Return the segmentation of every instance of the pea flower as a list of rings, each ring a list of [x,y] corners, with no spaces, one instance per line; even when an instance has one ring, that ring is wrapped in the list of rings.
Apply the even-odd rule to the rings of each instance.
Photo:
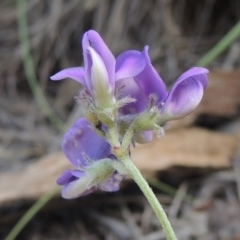
[[[143,52],[133,50],[124,52],[115,59],[111,52],[96,31],[90,30],[84,34],[82,42],[84,63],[84,67],[76,67],[63,70],[51,77],[52,80],[61,80],[65,78],[72,78],[83,85],[83,89],[80,93],[79,100],[82,104],[85,118],[80,118],[65,135],[62,144],[62,149],[67,158],[73,165],[75,169],[64,171],[57,180],[57,184],[63,186],[61,195],[65,198],[74,198],[88,194],[98,189],[105,191],[118,191],[121,180],[127,175],[135,181],[146,196],[162,225],[168,239],[177,239],[164,211],[142,175],[131,160],[130,145],[136,142],[146,143],[152,140],[153,130],[158,129],[160,133],[163,125],[168,121],[184,117],[193,111],[200,102],[208,82],[207,77],[208,69],[196,67],[190,69],[180,76],[168,93],[166,86],[152,65],[148,53],[148,46],[145,47]]]
[[[116,102],[115,93],[115,83],[119,80],[125,78],[129,78],[138,75],[142,71],[145,66],[146,62],[144,56],[140,52],[132,50],[124,52],[117,60],[117,63],[113,55],[102,39],[98,33],[93,30],[90,30],[84,34],[82,42],[83,53],[84,63],[84,67],[75,67],[66,69],[59,72],[51,77],[52,80],[61,80],[67,78],[71,78],[77,81],[82,84],[94,100],[97,108],[102,110],[107,108],[111,108]]]
[[[168,92],[165,84],[155,69],[152,65],[148,52],[149,47],[147,45],[142,53],[142,54],[146,62],[144,69],[137,75],[130,78],[126,78],[117,82],[118,88],[123,88],[122,95],[130,95],[137,100],[136,101],[125,106],[121,109],[123,114],[134,114],[144,112],[149,105],[149,101],[154,100],[155,104],[155,112],[157,106],[158,116],[157,124],[160,126],[164,125],[166,122],[184,117],[190,114],[199,104],[203,96],[204,90],[207,86],[208,81],[207,76],[208,70],[200,67],[193,67],[181,75],[177,80],[170,91]],[[135,134],[135,140],[140,143],[146,143],[151,141],[153,135],[151,130],[147,131],[140,131]],[[160,132],[163,132],[162,127]]]
[[[171,120],[182,118],[188,115],[197,107],[201,100],[203,96],[204,90],[207,86],[208,82],[207,76],[208,70],[204,68],[198,67],[194,67],[190,69],[181,75],[177,80],[169,92],[167,91],[166,86],[161,78],[156,71],[152,65],[148,53],[149,46],[146,46],[143,52],[146,62],[145,68],[138,75],[134,77],[134,79],[140,87],[147,97],[155,96],[157,106],[158,106],[160,113],[161,124]]]
[[[90,30],[84,34],[82,42],[83,51],[84,67],[75,67],[66,69],[59,72],[51,77],[52,80],[61,80],[67,78],[71,78],[80,83],[83,87],[80,100],[83,105],[84,113],[84,118],[80,118],[70,130],[65,135],[62,144],[62,148],[65,155],[75,168],[74,170],[67,170],[58,178],[57,183],[63,186],[62,195],[65,198],[74,198],[88,194],[98,189],[105,191],[118,191],[120,182],[126,174],[114,151],[117,149],[123,152],[129,152],[129,143],[146,143],[152,140],[154,129],[161,129],[166,122],[184,117],[191,113],[199,104],[203,96],[203,94],[208,82],[207,77],[208,70],[204,68],[196,67],[190,69],[181,75],[173,86],[171,90],[168,92],[165,84],[157,72],[152,65],[148,53],[148,46],[145,47],[143,52],[132,50],[124,52],[117,57],[116,59],[97,32]],[[102,116],[109,110],[118,114],[110,121]],[[113,130],[109,131],[109,127],[118,126]],[[83,104],[86,100],[88,104]],[[95,132],[101,133],[101,136]],[[116,146],[113,145],[117,142]]]
[[[62,196],[67,199],[74,198],[88,194],[98,189],[105,191],[118,191],[120,183],[123,178],[123,176],[117,173],[110,163],[116,160],[111,159],[110,146],[103,138],[99,136],[92,130],[91,125],[85,118],[79,118],[74,125],[65,135],[62,144],[62,150],[67,158],[76,169],[74,170],[66,170],[57,180],[57,184],[64,186],[62,189]]]

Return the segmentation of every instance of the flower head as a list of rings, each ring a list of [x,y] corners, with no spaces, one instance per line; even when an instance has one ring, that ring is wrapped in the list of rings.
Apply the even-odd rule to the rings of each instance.
[[[173,86],[171,90],[168,92],[165,84],[157,72],[152,65],[148,52],[149,47],[147,45],[141,54],[145,58],[146,64],[142,71],[138,74],[130,78],[125,78],[117,82],[116,86],[121,89],[120,95],[124,96],[129,95],[137,101],[125,105],[120,111],[122,115],[133,116],[139,120],[137,122],[135,119],[136,127],[140,130],[135,133],[134,141],[141,143],[146,143],[152,140],[152,130],[157,129],[160,136],[163,135],[164,131],[162,127],[168,121],[178,119],[186,116],[192,112],[199,104],[203,96],[203,94],[208,82],[207,76],[208,70],[200,67],[194,67],[182,74]]]
[[[115,58],[98,33],[93,30],[90,30],[84,34],[82,42],[84,62],[84,67],[79,67],[69,68],[61,71],[51,77],[52,80],[61,80],[67,78],[71,78],[81,83],[85,88],[92,96],[98,109],[103,109],[111,107],[116,103],[115,94],[115,84],[118,80],[135,76],[142,71],[146,64],[145,59],[142,54],[137,51],[128,51],[122,54],[118,59],[117,64]]]
[[[65,135],[62,144],[63,152],[75,168],[74,170],[65,170],[56,182],[63,187],[61,195],[65,198],[74,198],[88,194],[97,189],[105,191],[118,191],[120,182],[129,171],[120,160],[129,154],[130,144],[135,142],[144,143],[151,141],[153,136],[153,130],[158,130],[160,135],[164,133],[162,126],[168,121],[184,117],[192,112],[200,102],[208,82],[207,76],[208,70],[204,68],[196,67],[190,69],[180,76],[169,92],[168,92],[165,84],[152,65],[148,53],[148,46],[145,47],[143,52],[132,50],[121,53],[116,59],[97,32],[90,30],[84,34],[82,42],[83,51],[84,67],[76,67],[63,70],[52,76],[51,80],[61,80],[65,78],[71,78],[82,84],[83,88],[78,98],[82,105],[85,118],[80,118],[75,124]]]
[[[163,124],[168,121],[173,120],[184,117],[191,113],[199,104],[203,96],[204,90],[208,84],[207,73],[209,72],[207,69],[199,67],[194,67],[190,69],[181,75],[173,86],[171,90],[168,92],[165,84],[152,65],[148,53],[148,46],[146,46],[142,54],[145,57],[146,63],[145,67],[141,73],[133,78],[147,97],[155,96],[154,97],[157,105],[159,109],[160,117],[159,125]]]
[[[64,186],[62,190],[62,196],[65,198],[74,198],[88,194],[97,189],[100,189],[104,191],[118,191],[120,183],[124,176],[119,175],[112,166],[111,162],[116,160],[111,159],[110,146],[103,138],[99,136],[93,131],[89,122],[83,118],[80,118],[70,130],[65,135],[62,144],[63,152],[76,169],[77,170],[67,170],[58,178],[57,183]]]

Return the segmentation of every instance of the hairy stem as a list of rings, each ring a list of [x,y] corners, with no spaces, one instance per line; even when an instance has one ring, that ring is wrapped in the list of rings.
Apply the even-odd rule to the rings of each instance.
[[[169,221],[166,214],[163,209],[152,190],[138,169],[133,163],[129,157],[127,157],[120,159],[120,160],[125,167],[127,169],[128,173],[138,185],[148,200],[155,213],[161,224],[166,235],[168,240],[177,240],[177,238]]]

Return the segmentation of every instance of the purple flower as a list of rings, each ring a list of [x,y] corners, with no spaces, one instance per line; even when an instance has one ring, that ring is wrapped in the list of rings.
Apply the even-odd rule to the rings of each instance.
[[[145,66],[146,62],[144,56],[140,52],[131,50],[123,53],[116,61],[113,55],[104,42],[98,33],[93,30],[90,30],[84,34],[82,42],[84,62],[84,67],[79,67],[69,68],[61,71],[51,77],[52,80],[61,80],[67,78],[71,78],[81,83],[85,88],[93,97],[98,108],[103,109],[113,106],[115,102],[115,83],[120,79],[126,78],[130,78],[137,75],[142,71]]]
[[[203,96],[203,94],[208,82],[207,76],[208,70],[204,68],[196,67],[192,68],[181,75],[169,92],[168,92],[165,84],[155,69],[152,65],[148,52],[149,47],[147,45],[142,53],[142,54],[146,61],[146,64],[143,70],[137,75],[130,78],[126,78],[116,83],[117,88],[122,89],[120,93],[120,98],[128,95],[136,99],[136,101],[124,106],[120,111],[123,115],[130,114],[137,114],[145,111],[149,105],[149,101],[154,101],[158,109],[159,113],[158,124],[162,125],[168,121],[184,117],[192,112],[199,104]],[[151,141],[153,136],[152,131],[143,131],[135,133],[135,141],[139,143],[146,143]],[[121,54],[117,59],[121,57]]]
[[[74,198],[88,194],[92,192],[97,189],[105,191],[116,191],[119,189],[119,185],[123,177],[117,173],[112,169],[108,172],[100,172],[101,177],[100,182],[96,182],[95,176],[99,178],[98,173],[99,167],[106,163],[101,160],[110,156],[110,145],[101,137],[96,134],[91,128],[91,124],[84,118],[80,118],[70,130],[65,134],[64,139],[62,143],[62,149],[68,160],[72,163],[76,170],[67,170],[57,179],[57,183],[64,186],[62,190],[62,196],[65,198]],[[113,159],[108,161],[114,161]]]
[[[190,114],[199,104],[203,96],[204,90],[206,88],[208,80],[207,77],[208,70],[204,68],[197,67],[193,67],[181,75],[173,86],[162,106],[160,109],[160,111],[163,117],[164,121],[167,121],[181,118],[186,116]]]
[[[172,120],[184,117],[191,113],[199,104],[203,96],[204,90],[208,84],[207,73],[209,72],[207,69],[199,67],[194,67],[190,69],[181,75],[173,86],[169,93],[167,92],[165,84],[152,65],[148,53],[148,46],[144,47],[143,55],[146,60],[146,64],[144,69],[136,76],[133,78],[147,97],[154,96],[156,99],[156,103],[160,111],[161,117],[161,123]]]

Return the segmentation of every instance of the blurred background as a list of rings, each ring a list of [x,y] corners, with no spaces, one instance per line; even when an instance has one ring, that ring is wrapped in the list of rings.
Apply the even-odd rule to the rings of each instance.
[[[50,82],[49,77],[61,69],[83,65],[81,41],[84,32],[90,29],[98,31],[116,57],[120,52],[130,49],[142,50],[145,45],[149,45],[152,62],[169,88],[182,72],[193,66],[203,66],[210,69],[208,88],[199,107],[187,118],[171,123],[163,138],[154,140],[151,144],[137,146],[132,150],[133,160],[145,175],[170,218],[179,239],[190,240],[240,239],[240,154],[239,148],[240,130],[240,38],[230,41],[225,50],[208,61],[202,58],[240,21],[240,0],[204,0],[200,1],[182,0],[120,0],[116,1],[104,0],[40,0],[1,0],[0,7],[0,239],[4,239],[16,223],[35,201],[54,188],[57,176],[68,167],[68,163],[61,152],[60,147],[63,133],[81,116],[81,106],[77,104],[74,99],[81,87],[75,81]],[[136,185],[127,179],[122,185],[121,191],[114,193],[100,192],[74,200],[65,200],[57,195],[35,216],[16,239],[83,239],[96,240],[100,239],[113,240],[124,239],[156,240],[165,239],[162,229],[148,203]]]

